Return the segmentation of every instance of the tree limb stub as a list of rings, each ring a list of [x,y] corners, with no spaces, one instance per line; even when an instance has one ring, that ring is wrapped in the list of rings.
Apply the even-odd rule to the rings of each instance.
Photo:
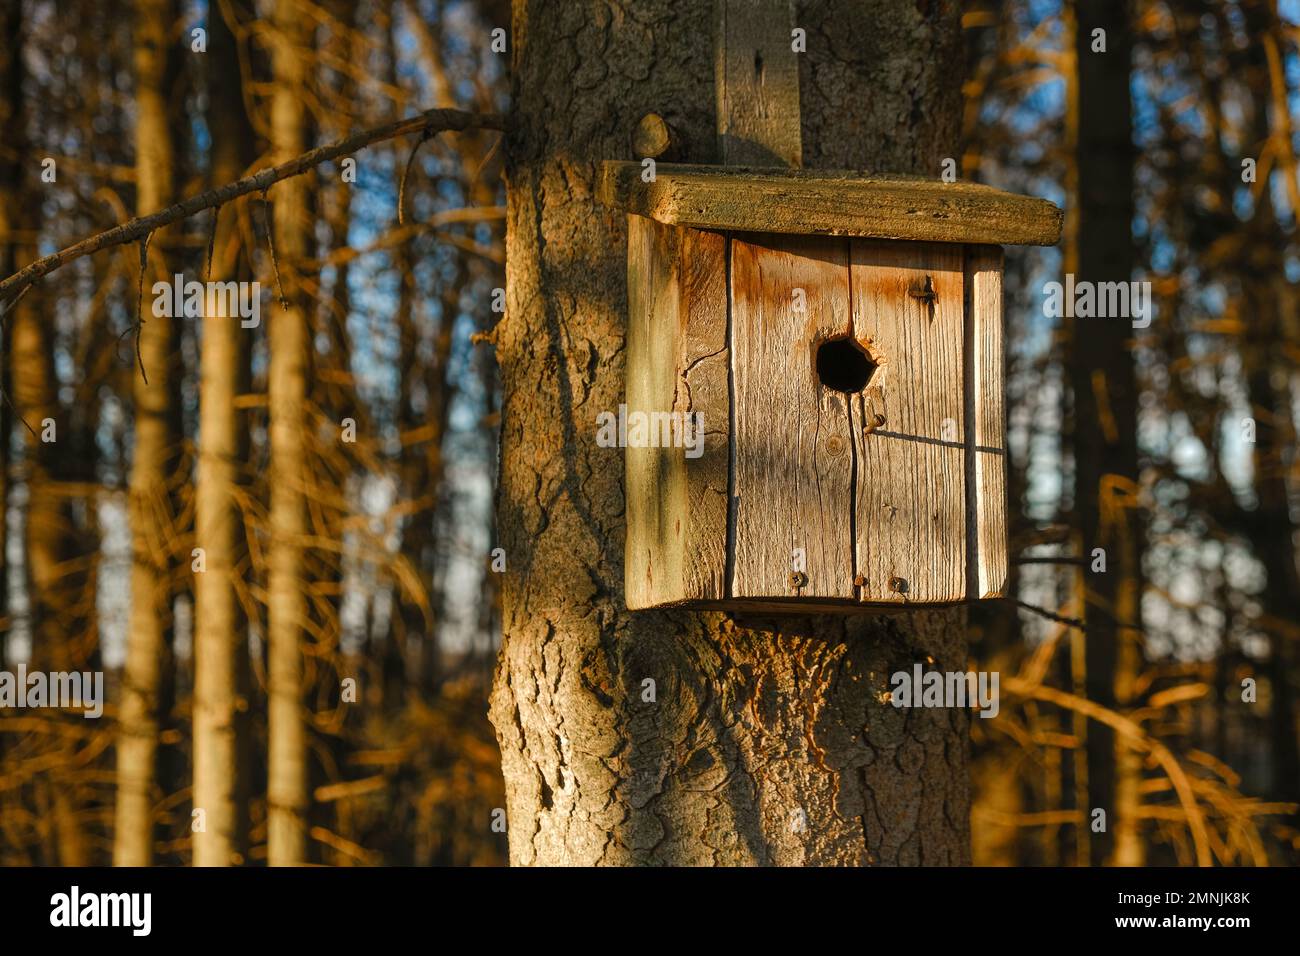
[[[374,144],[420,131],[427,135],[474,128],[505,130],[505,118],[502,114],[469,112],[453,109],[432,109],[419,114],[355,133],[334,143],[315,148],[292,159],[239,180],[207,191],[147,216],[135,218],[37,260],[0,282],[0,297],[12,300],[32,283],[71,262],[102,249],[133,242],[161,227],[177,222],[206,209],[217,207],[247,194],[264,191],[277,182],[302,174],[319,165],[359,151]]]

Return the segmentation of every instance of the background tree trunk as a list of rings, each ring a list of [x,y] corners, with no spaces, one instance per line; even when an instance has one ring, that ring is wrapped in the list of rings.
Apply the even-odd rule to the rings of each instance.
[[[48,306],[48,290],[37,286],[14,305],[8,317],[10,385],[23,447],[22,465],[27,494],[23,550],[25,560],[23,584],[28,595],[28,620],[32,643],[29,667],[33,670],[70,670],[77,661],[77,598],[66,563],[73,557],[75,533],[68,499],[57,492],[63,462],[59,436],[71,443],[70,421],[61,413],[54,364],[53,323]],[[24,25],[17,9],[7,25],[6,41],[12,40],[12,60],[7,64],[5,93],[12,108],[8,139],[14,158],[14,177],[0,176],[0,195],[13,268],[20,269],[37,258],[36,240],[42,229],[43,185],[40,181],[40,158],[28,144],[24,61],[22,56]],[[78,812],[70,769],[60,766],[37,790],[52,812],[47,841],[43,841],[41,863],[49,865],[82,866],[90,860],[85,823]],[[53,421],[52,441],[42,441],[47,419]]]
[[[1287,337],[1286,305],[1289,294],[1284,248],[1285,225],[1279,228],[1279,216],[1270,189],[1260,190],[1250,225],[1251,239],[1241,244],[1239,269],[1246,316],[1241,353],[1250,411],[1257,425],[1251,460],[1256,505],[1251,532],[1267,577],[1263,593],[1270,649],[1267,662],[1269,713],[1268,736],[1271,759],[1271,793],[1277,801],[1296,801],[1300,794],[1300,737],[1295,718],[1291,666],[1300,612],[1300,574],[1296,559],[1296,532],[1288,474],[1294,466],[1295,447],[1294,398],[1289,375],[1293,365],[1287,350],[1277,348]],[[1246,150],[1262,153],[1271,137],[1289,142],[1289,129],[1273,130],[1275,104],[1260,95],[1251,116]],[[1248,5],[1243,12],[1249,35],[1262,37],[1277,27],[1275,5],[1261,2]],[[1246,51],[1246,76],[1267,89],[1269,68],[1262,45],[1257,44]],[[1300,823],[1300,813],[1291,814],[1293,823]]]
[[[302,545],[306,534],[307,426],[309,331],[297,269],[308,248],[307,179],[297,176],[278,184],[274,192],[274,243],[289,309],[274,308],[268,320],[271,472],[268,633],[269,654],[268,861],[272,866],[304,863],[306,848],[306,814],[308,806],[302,651],[307,611]],[[274,89],[271,105],[271,134],[277,163],[305,150],[303,95],[306,72],[304,57],[311,38],[306,12],[293,3],[280,1],[275,8],[272,66]]]
[[[647,0],[625,10],[586,0],[517,1],[512,36],[514,127],[508,151],[507,317],[495,332],[504,388],[497,522],[508,562],[503,598],[503,640],[491,711],[502,751],[508,802],[510,858],[515,864],[961,864],[969,861],[968,713],[954,709],[895,709],[884,700],[890,673],[920,660],[950,671],[967,667],[962,611],[918,611],[892,617],[733,619],[722,614],[627,612],[623,597],[622,451],[595,447],[595,416],[623,400],[626,244],[624,217],[595,204],[591,189],[598,159],[629,158],[629,136],[643,113],[657,111],[683,135],[691,162],[715,163],[713,3]],[[959,4],[892,0],[863,6],[847,2],[798,3],[794,23],[807,30],[808,53],[800,55],[803,165],[938,174],[943,157],[956,157],[961,106]],[[656,702],[642,701],[645,679],[655,680]]]
[[[9,4],[0,9],[0,129],[19,130],[18,122],[25,114],[23,107],[22,20],[18,4]],[[8,525],[10,474],[11,417],[9,402],[0,402],[0,622],[0,672],[6,669],[8,637],[12,624],[9,598]],[[0,273],[11,274],[17,269],[18,245],[16,234],[22,225],[19,189],[23,172],[16,149],[9,155],[0,154]],[[7,397],[13,394],[9,363],[0,363],[0,388]],[[0,356],[10,355],[9,321],[0,322]],[[0,757],[5,749],[5,741],[0,734]],[[4,865],[4,857],[0,855],[0,865]]]
[[[1111,709],[1130,708],[1142,664],[1141,617],[1143,526],[1135,506],[1138,484],[1137,388],[1132,353],[1133,326],[1126,317],[1080,317],[1073,323],[1075,510],[1083,548],[1086,692],[1088,699]],[[1131,138],[1129,9],[1126,0],[1076,3],[1077,123],[1078,188],[1075,203],[1078,213],[1077,246],[1077,281],[1126,282],[1133,277],[1135,254],[1132,239],[1133,195],[1133,148]],[[1099,863],[1134,866],[1143,863],[1143,847],[1137,830],[1140,805],[1141,757],[1104,725],[1094,720],[1087,725],[1088,809],[1105,809],[1108,830],[1093,834],[1092,859]],[[1105,573],[1091,571],[1094,548],[1106,550]],[[1105,52],[1093,52],[1094,30],[1105,31]]]
[[[117,755],[117,796],[114,855],[115,865],[142,866],[152,863],[156,772],[160,723],[167,709],[162,696],[173,684],[166,675],[170,667],[173,593],[171,575],[175,512],[171,484],[180,450],[179,351],[179,319],[152,315],[150,287],[157,278],[171,279],[166,257],[177,228],[161,229],[151,238],[150,259],[165,266],[157,271],[147,270],[142,289],[141,326],[137,331],[139,354],[149,381],[136,369],[134,381],[135,425],[134,451],[129,482],[132,543],[131,603]],[[177,12],[174,0],[140,0],[136,6],[134,63],[137,87],[136,162],[138,215],[155,212],[175,202],[175,154],[168,105],[176,76]]]
[[[206,570],[195,578],[196,605],[194,639],[194,807],[204,810],[205,829],[193,835],[193,864],[204,867],[242,862],[247,853],[247,784],[248,648],[244,614],[237,591],[241,576],[249,570],[244,530],[236,494],[241,481],[240,470],[248,454],[247,427],[235,399],[248,389],[248,358],[254,330],[242,328],[238,318],[205,315],[201,348],[199,458],[196,480],[196,546],[204,549]],[[210,179],[213,186],[239,179],[252,160],[253,134],[246,119],[235,39],[220,10],[214,7],[209,18],[209,122],[213,140]],[[220,212],[209,281],[248,280],[248,270],[241,267],[238,206],[233,204]]]

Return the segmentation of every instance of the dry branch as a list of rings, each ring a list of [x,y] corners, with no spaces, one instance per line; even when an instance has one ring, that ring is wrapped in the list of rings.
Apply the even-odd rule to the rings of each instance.
[[[206,209],[217,207],[247,194],[264,191],[277,182],[302,174],[322,164],[356,152],[371,145],[413,133],[433,134],[474,128],[504,130],[506,120],[501,114],[470,112],[452,109],[433,109],[417,115],[354,133],[334,143],[316,148],[285,162],[234,182],[207,191],[147,216],[135,218],[35,261],[18,272],[0,282],[0,298],[14,298],[38,279],[75,260],[103,249],[135,241],[162,227],[179,221]]]

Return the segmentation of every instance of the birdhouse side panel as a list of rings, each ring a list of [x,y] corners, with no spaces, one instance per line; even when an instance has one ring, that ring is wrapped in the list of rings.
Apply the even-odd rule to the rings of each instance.
[[[819,237],[737,234],[731,238],[731,348],[734,424],[732,597],[739,600],[763,598],[854,598],[852,551],[852,442],[847,395],[823,387],[814,369],[816,347],[821,341],[850,333],[848,240]]]
[[[636,215],[628,216],[628,306],[625,429],[626,562],[625,587],[627,604],[633,609],[723,598],[725,585],[728,434],[725,263],[725,238],[719,234],[668,226]]]
[[[1005,439],[1003,307],[1002,296],[1003,253],[999,246],[968,246],[966,256],[967,298],[972,326],[970,359],[973,424],[973,506],[967,513],[977,530],[973,538],[974,552],[969,563],[971,597],[982,599],[1003,597],[1008,571],[1006,456]]]
[[[966,598],[967,536],[966,400],[964,384],[965,289],[962,245],[853,240],[851,247],[852,316],[856,339],[868,346],[879,367],[859,401],[857,438],[856,567],[861,576],[860,601],[889,603],[944,603]]]

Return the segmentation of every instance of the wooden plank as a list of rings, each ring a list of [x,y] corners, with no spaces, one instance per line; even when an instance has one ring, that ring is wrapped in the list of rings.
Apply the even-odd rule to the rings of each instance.
[[[701,598],[718,599],[725,593],[728,432],[724,236],[668,227],[636,215],[629,217],[626,400],[628,422],[635,413],[701,413],[706,434],[702,456],[688,459],[685,446],[625,448],[626,540],[625,589],[628,608],[637,609]]]
[[[969,287],[967,320],[971,328],[969,365],[973,379],[969,387],[974,420],[967,432],[972,441],[968,453],[973,461],[974,505],[967,513],[973,512],[977,531],[972,537],[975,546],[974,565],[970,570],[972,598],[994,598],[1003,596],[1008,570],[1006,463],[1003,369],[1002,250],[995,246],[970,246],[966,252],[966,274]]]
[[[863,576],[859,599],[868,602],[924,603],[960,601],[966,598],[966,491],[963,371],[964,299],[963,247],[950,245],[886,243],[854,240],[851,244],[852,319],[856,338],[869,347],[880,366],[867,389],[854,403],[854,430],[857,442],[856,569]]]
[[[664,286],[672,281],[670,249],[662,248],[673,230],[636,215],[628,216],[628,304],[625,397],[628,413],[667,407],[671,379],[665,379],[662,370],[671,362],[673,339],[660,331],[663,326],[676,327],[676,294]],[[652,607],[665,595],[671,595],[680,583],[680,567],[672,568],[673,558],[661,532],[667,505],[660,475],[663,458],[659,449],[627,447],[624,451],[626,516],[625,595],[629,609]]]
[[[790,0],[715,0],[715,71],[717,126],[723,164],[730,165],[776,166],[799,167],[802,161],[798,56],[792,49]]]
[[[602,164],[597,195],[605,205],[667,223],[714,230],[840,236],[956,243],[1053,245],[1060,239],[1062,211],[1046,200],[1013,194],[969,182],[945,183],[914,178],[826,171],[734,169],[658,163],[654,182],[642,182],[640,164],[609,160]]]
[[[777,236],[731,238],[731,356],[734,424],[732,597],[740,599],[788,596],[854,598],[852,579],[852,436],[849,429],[847,396],[824,388],[816,377],[813,342],[846,334],[850,329],[847,243],[841,240]],[[806,583],[792,583],[797,548],[802,550]]]
[[[680,370],[673,410],[701,416],[704,432],[703,454],[698,458],[684,458],[687,513],[683,517],[683,594],[690,599],[720,599],[726,594],[730,443],[729,349],[727,343],[726,236],[717,233],[680,229],[679,286],[682,298],[679,308],[681,327],[676,367]]]

